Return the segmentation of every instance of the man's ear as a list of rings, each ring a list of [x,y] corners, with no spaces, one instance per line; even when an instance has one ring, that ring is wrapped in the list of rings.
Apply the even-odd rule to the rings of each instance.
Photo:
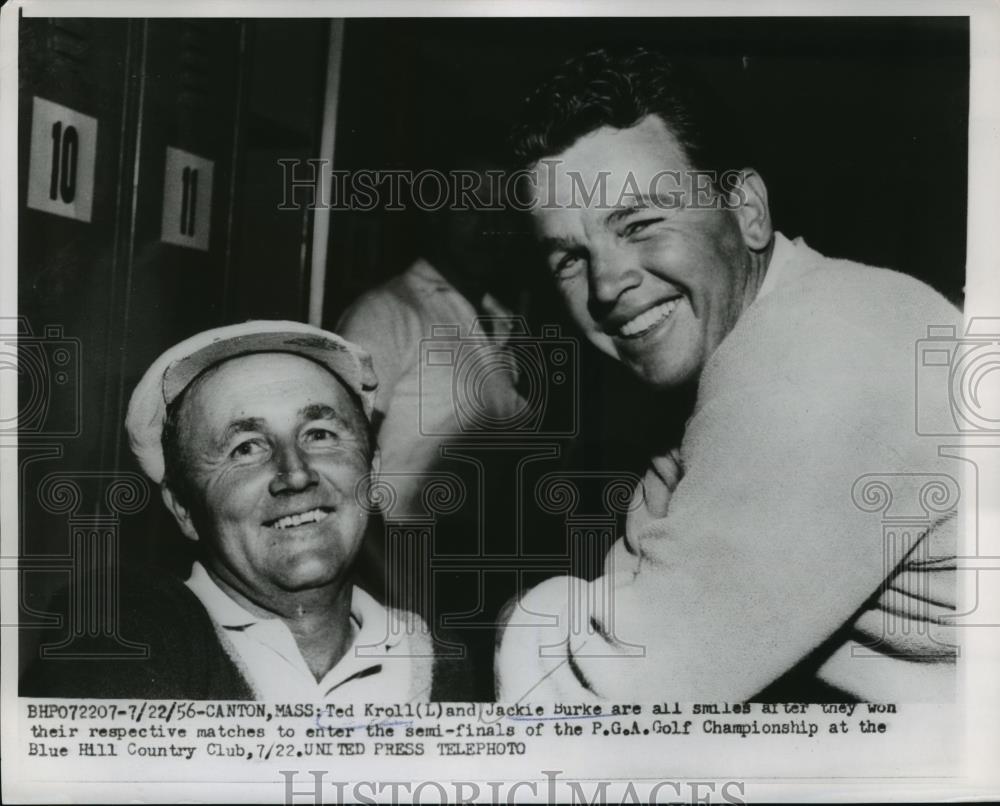
[[[745,168],[740,173],[738,178],[729,194],[729,202],[733,207],[744,241],[749,248],[755,251],[763,250],[771,243],[773,229],[769,210],[767,189],[762,177],[753,168]]]
[[[165,482],[161,487],[161,493],[164,503],[177,522],[183,534],[188,538],[194,541],[199,541],[199,536],[192,521],[189,509],[185,506]]]

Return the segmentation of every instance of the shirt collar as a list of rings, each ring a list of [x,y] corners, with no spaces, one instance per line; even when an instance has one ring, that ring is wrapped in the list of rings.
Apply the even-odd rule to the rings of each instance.
[[[776,230],[774,240],[774,246],[765,276],[756,296],[755,301],[763,298],[779,286],[789,281],[794,277],[805,273],[810,270],[814,262],[813,258],[819,256],[805,242],[801,236],[791,240]]]
[[[351,616],[360,628],[354,642],[355,647],[371,647],[382,646],[387,652],[395,647],[407,633],[407,628],[403,621],[410,614],[384,607],[368,593],[359,587],[355,586],[352,593]]]
[[[792,242],[780,232],[775,232],[774,241],[774,246],[764,279],[757,293],[757,299],[762,298],[772,291],[779,283],[779,278],[785,271],[790,261],[796,245],[801,242],[801,237]]]
[[[243,628],[265,620],[247,610],[230,597],[215,581],[199,561],[194,561],[189,579],[184,583],[202,602],[212,620],[221,626],[230,629]]]
[[[185,583],[199,599],[214,622],[225,629],[243,629],[256,624],[281,620],[276,616],[266,618],[251,613],[229,596],[215,581],[199,561],[194,561],[189,579]],[[350,615],[358,630],[354,643],[358,646],[372,646],[382,642],[387,650],[398,644],[405,630],[386,628],[386,613],[396,620],[401,616],[395,611],[387,610],[370,595],[359,587],[353,586]]]

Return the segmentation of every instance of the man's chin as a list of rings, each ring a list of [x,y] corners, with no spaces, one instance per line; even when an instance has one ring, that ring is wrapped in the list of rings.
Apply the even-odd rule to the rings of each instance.
[[[669,392],[688,387],[698,379],[698,368],[694,361],[682,364],[668,363],[661,361],[640,361],[626,361],[629,369],[642,383],[653,391],[662,392]]]
[[[654,333],[636,340],[616,339],[613,356],[623,363],[634,376],[647,387],[659,391],[668,391],[674,388],[684,386],[696,379],[700,372],[699,350],[690,338],[678,338],[678,332]]]
[[[326,588],[335,585],[345,578],[344,563],[332,561],[327,558],[303,558],[293,564],[284,568],[276,580],[281,588],[291,593]]]

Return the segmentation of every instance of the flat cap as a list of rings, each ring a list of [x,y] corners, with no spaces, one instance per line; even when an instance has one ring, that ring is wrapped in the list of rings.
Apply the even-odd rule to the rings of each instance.
[[[156,359],[138,383],[131,397],[125,423],[132,450],[144,472],[156,483],[160,483],[164,475],[162,432],[167,407],[205,370],[223,361],[242,355],[266,352],[292,353],[307,357],[326,367],[343,381],[360,399],[366,417],[371,419],[377,382],[370,356],[365,350],[333,333],[317,327],[294,321],[256,320],[201,332],[173,346]]]

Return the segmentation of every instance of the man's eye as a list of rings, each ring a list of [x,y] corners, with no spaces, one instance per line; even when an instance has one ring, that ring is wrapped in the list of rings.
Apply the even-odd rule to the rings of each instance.
[[[306,431],[304,437],[307,442],[317,443],[332,442],[337,440],[337,434],[328,429],[322,428],[311,428]]]
[[[248,439],[236,445],[230,453],[230,458],[244,458],[257,455],[265,449],[263,442],[259,439]]]
[[[554,273],[557,275],[564,275],[575,269],[582,259],[579,254],[571,253],[566,253],[555,262]]]
[[[651,225],[660,221],[660,218],[650,218],[631,222],[624,228],[623,233],[624,237],[628,237],[641,232]]]

